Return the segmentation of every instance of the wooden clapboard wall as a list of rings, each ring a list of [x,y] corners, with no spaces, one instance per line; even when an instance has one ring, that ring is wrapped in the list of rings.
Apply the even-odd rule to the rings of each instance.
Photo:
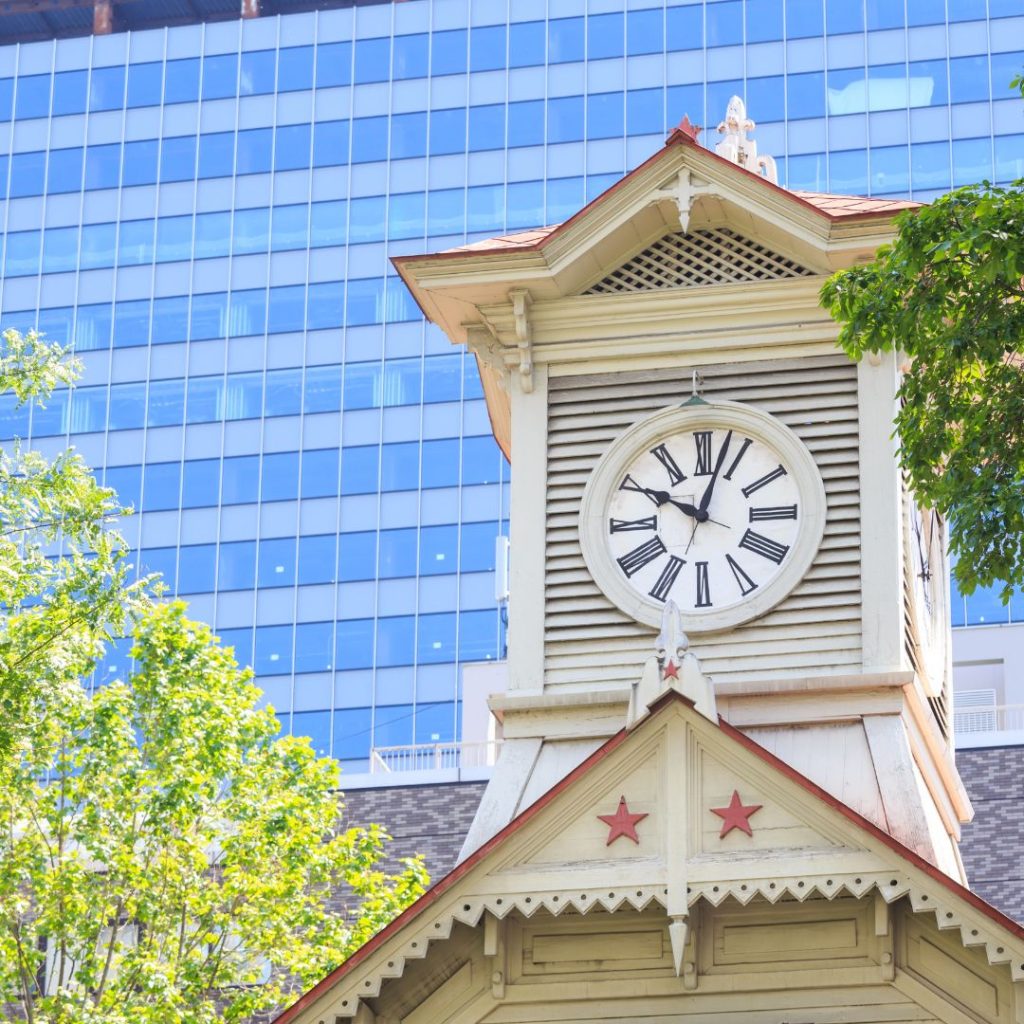
[[[854,671],[861,665],[860,546],[856,366],[838,355],[809,359],[702,366],[704,398],[747,402],[776,416],[800,437],[816,460],[824,481],[828,507],[825,532],[821,547],[803,582],[782,602],[761,618],[726,632],[692,638],[704,666],[718,681]],[[547,684],[633,681],[643,660],[652,652],[656,631],[627,617],[607,600],[590,577],[578,541],[578,516],[581,497],[590,472],[611,441],[636,420],[690,397],[692,371],[686,367],[667,370],[556,377],[549,382],[545,676]]]

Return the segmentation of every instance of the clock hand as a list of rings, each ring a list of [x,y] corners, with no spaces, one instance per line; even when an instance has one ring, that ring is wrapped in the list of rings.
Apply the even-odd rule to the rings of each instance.
[[[708,508],[717,479],[723,465],[731,442],[732,434],[731,428],[726,435],[721,449],[711,478],[708,483],[700,502],[699,507],[700,512],[706,513]]]

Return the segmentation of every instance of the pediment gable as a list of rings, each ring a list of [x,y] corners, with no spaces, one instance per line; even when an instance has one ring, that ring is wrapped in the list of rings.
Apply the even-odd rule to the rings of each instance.
[[[499,923],[512,916],[522,941],[524,921],[541,921],[526,953],[545,970],[581,970],[610,958],[623,958],[621,929],[636,930],[637,957],[662,974],[672,964],[685,981],[702,943],[712,943],[712,961],[732,941],[742,961],[742,944],[772,924],[771,907],[780,906],[794,923],[781,929],[777,942],[807,943],[806,922],[829,919],[818,931],[838,948],[870,923],[890,951],[894,934],[886,908],[903,900],[916,914],[934,914],[934,923],[899,933],[907,963],[916,956],[925,971],[957,949],[974,946],[984,952],[981,963],[1009,966],[1005,982],[1024,980],[1024,930],[726,724],[705,720],[687,700],[671,692],[632,731],[619,733],[428,892],[417,903],[279,1018],[280,1024],[353,1018],[363,1001],[378,996],[386,980],[400,978],[412,966],[414,980],[451,975],[442,988],[454,998],[476,991],[488,1007],[506,980],[483,981],[459,952],[482,924],[485,956],[497,956],[503,947]],[[628,919],[620,926],[588,926],[586,940],[561,948],[559,936],[586,914],[603,921],[622,911]],[[702,933],[704,907],[727,913]],[[832,902],[851,908],[845,915],[820,910]],[[433,971],[415,966],[437,949]],[[762,919],[734,917],[749,905]],[[423,1019],[447,1019],[436,1006]]]

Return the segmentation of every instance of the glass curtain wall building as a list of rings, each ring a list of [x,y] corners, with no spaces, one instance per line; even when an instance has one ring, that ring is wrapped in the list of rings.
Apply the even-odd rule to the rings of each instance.
[[[714,126],[734,92],[746,98],[761,150],[774,155],[789,187],[926,199],[963,182],[1024,177],[1024,118],[1008,84],[1024,65],[1024,12],[1020,0],[732,0],[690,3],[643,0],[416,0],[0,46],[0,186],[3,190],[2,323],[71,342],[87,367],[81,386],[31,413],[3,405],[0,432],[52,453],[71,442],[138,513],[124,525],[141,571],[157,571],[254,669],[287,730],[308,735],[358,773],[373,747],[454,739],[459,727],[459,664],[501,657],[504,637],[493,594],[494,538],[505,530],[508,468],[492,439],[474,363],[426,324],[389,267],[388,257],[562,220],[652,153],[682,116]],[[125,652],[115,645],[97,680],[123,672]]]

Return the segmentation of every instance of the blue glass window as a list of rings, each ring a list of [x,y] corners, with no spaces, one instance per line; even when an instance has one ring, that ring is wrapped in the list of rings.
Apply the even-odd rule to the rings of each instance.
[[[996,181],[1002,183],[1008,183],[1024,177],[1024,135],[1013,135],[1009,136],[996,136],[994,141],[995,151],[995,171]]]
[[[627,52],[629,56],[661,53],[664,49],[664,15],[661,9],[651,10],[629,11],[626,16],[626,32]]]
[[[313,85],[314,51],[312,46],[286,47],[279,51],[278,68],[278,92],[298,91],[311,89]]]
[[[283,333],[302,330],[305,323],[305,287],[301,285],[270,288],[269,294],[268,333]]]
[[[185,381],[180,379],[150,381],[147,411],[147,423],[148,427],[177,426],[182,424],[184,420],[185,394]]]
[[[1024,62],[1024,54],[1020,50],[1015,52],[991,53],[991,78],[993,89],[994,99],[1003,99],[1008,98],[1009,83],[1020,73],[1021,67]],[[944,62],[931,62],[936,65],[942,64]],[[1019,91],[1013,91],[1019,96]]]
[[[785,117],[785,87],[783,75],[761,78],[749,79],[747,88],[751,95],[756,95],[760,117],[759,123],[767,123],[775,121],[783,121]]]
[[[45,117],[49,114],[51,94],[51,77],[48,73],[39,75],[25,76],[19,76],[17,83],[17,94],[15,108],[15,115],[18,120]]]
[[[801,74],[790,74],[787,79],[787,90],[789,117],[793,119],[823,117],[825,112],[825,88],[823,71]]]
[[[93,69],[91,79],[89,109],[95,111],[122,110],[125,100],[125,66],[120,66]]]
[[[16,396],[10,393],[0,396],[0,438],[6,439],[18,437],[23,438],[27,436],[29,420],[30,408],[27,404],[19,405]]]
[[[305,413],[315,413],[339,411],[341,404],[342,368],[336,365],[306,367],[303,404]]]
[[[587,135],[588,139],[611,138],[620,138],[624,133],[624,97],[622,92],[591,94],[587,102]]]
[[[74,271],[77,265],[79,230],[76,226],[66,228],[49,228],[44,232],[42,269],[44,273],[56,273]]]
[[[27,196],[42,195],[46,178],[46,154],[42,152],[30,152],[26,153],[14,153],[10,160],[11,172],[9,190],[10,198]]]
[[[251,504],[257,502],[259,482],[259,456],[251,455],[227,458],[223,459],[222,474],[222,503],[226,505]]]
[[[124,151],[123,183],[124,187],[151,184],[157,182],[158,155],[159,151],[159,140],[154,139],[125,142]]]
[[[807,38],[821,36],[824,30],[822,0],[785,0],[786,32],[788,38]]]
[[[267,371],[263,407],[264,415],[271,416],[296,415],[301,411],[302,397],[302,368],[287,368]]]
[[[508,107],[508,143],[510,147],[530,146],[543,144],[544,136],[545,112],[543,99],[510,103]]]
[[[146,417],[146,382],[129,382],[131,383],[112,384],[110,390],[107,428],[111,430],[128,429],[138,429],[144,426]],[[173,504],[162,505],[150,504],[148,497],[144,508],[177,508],[177,483],[170,480],[168,475],[163,476],[159,485],[155,484],[150,488],[149,479],[150,467],[146,468],[145,489],[151,489],[155,491],[159,488],[174,492]],[[176,463],[173,468],[176,473],[178,468]]]
[[[1001,602],[1000,595],[1003,585],[997,584],[987,588],[978,588],[970,595],[966,597],[966,625],[979,625],[1002,624],[1009,621],[1009,609]]]
[[[794,156],[787,158],[781,167],[784,168],[787,186],[791,189],[804,189],[814,191],[823,191],[827,186],[826,160],[824,154],[810,154],[801,156]]]
[[[186,461],[184,465],[182,491],[182,508],[215,507],[219,501],[219,489],[221,468],[219,459],[210,459]]]
[[[505,107],[503,103],[502,104],[469,107],[469,150],[474,151],[482,151],[505,148]]]
[[[945,12],[942,4],[937,4],[929,0],[907,0],[907,22],[909,26],[915,26],[945,23]]]
[[[431,73],[435,76],[464,73],[467,67],[467,32],[464,28],[438,32],[432,34]]]
[[[325,282],[309,285],[307,297],[307,328],[312,330],[343,326],[345,302],[345,282]]]
[[[385,218],[386,200],[384,196],[373,196],[353,199],[350,204],[350,216],[349,233],[351,242],[366,242],[379,241],[383,239],[386,225]]]
[[[256,541],[239,541],[241,542],[222,543],[219,550],[218,565],[219,590],[239,590],[252,589],[255,583]]]
[[[370,619],[338,621],[336,632],[336,665],[339,670],[368,668],[373,666],[374,632],[374,621]],[[367,725],[369,721],[369,709],[367,709]],[[368,734],[365,741],[368,745],[369,739]],[[343,715],[338,713],[339,719]]]
[[[333,623],[324,622],[320,623],[302,623],[295,626],[295,661],[294,668],[296,673],[308,673],[329,671],[333,668],[334,652],[334,632]]]
[[[227,294],[222,293],[193,294],[190,323],[190,340],[200,340],[222,338],[227,335]]]
[[[321,88],[345,86],[351,82],[352,43],[342,42],[319,45],[317,49],[316,60],[316,87]]]
[[[209,178],[232,176],[233,170],[235,141],[234,132],[205,133],[199,138],[199,178]]]
[[[544,65],[546,50],[546,27],[544,22],[535,21],[533,22],[515,22],[509,25],[509,68],[515,68]]]
[[[492,660],[498,658],[499,632],[499,619],[496,611],[468,611],[459,613],[459,632],[458,657],[460,661],[473,661]]]
[[[379,578],[395,578],[415,576],[417,567],[417,530],[413,528],[381,531],[379,542]]]
[[[851,3],[846,0],[826,0],[826,27],[829,34],[853,33],[863,31],[864,26],[863,7],[861,3]]]
[[[347,120],[320,122],[314,126],[313,163],[315,167],[343,165],[348,162],[350,125]]]
[[[241,96],[272,94],[275,87],[276,62],[277,54],[272,50],[244,52],[241,57],[239,80],[239,92]]]
[[[173,595],[176,591],[177,581],[177,558],[178,552],[176,548],[152,548],[144,549],[138,552],[139,572],[140,577],[158,574],[166,588],[165,593]]]
[[[238,629],[218,630],[219,637],[223,646],[233,648],[236,661],[240,666],[251,666],[253,659],[253,629],[249,627]]]
[[[178,579],[178,594],[208,593],[214,590],[217,564],[215,544],[186,546],[179,549]],[[247,649],[242,649],[238,655],[245,658],[244,664],[252,658]],[[234,631],[240,633],[249,631]]]
[[[460,531],[460,571],[465,572],[480,572],[493,571],[495,567],[495,540],[500,531],[498,523],[494,522],[464,523]]]
[[[416,442],[399,443],[383,445],[381,451],[380,486],[382,491],[401,491],[418,489],[419,482],[420,445]]]
[[[391,41],[389,37],[358,39],[355,45],[355,72],[354,79],[356,84],[361,84],[387,81],[389,77]]]
[[[376,661],[377,667],[389,667],[414,664],[416,621],[412,616],[402,616],[377,619],[377,640]]]
[[[417,661],[421,664],[434,664],[452,662],[456,661],[456,614],[452,613],[431,614],[418,616],[419,632],[417,647]]]
[[[140,504],[142,467],[137,465],[127,466],[106,467],[104,474],[104,486],[112,488],[116,491],[120,504],[124,507],[138,508]]]
[[[421,532],[419,558],[419,574],[424,575],[454,574],[457,569],[459,531],[456,525],[424,527]]]
[[[261,488],[261,500],[265,502],[273,501],[292,500],[298,497],[299,475],[299,456],[297,452],[264,454]]]
[[[584,183],[582,178],[565,178],[561,179],[549,179],[547,186],[546,211],[545,223],[550,224],[559,223],[567,219],[580,209],[584,201]]]
[[[465,230],[465,191],[459,188],[428,193],[428,231],[431,235],[460,234]]]
[[[83,113],[85,109],[88,81],[88,72],[84,70],[58,72],[54,76],[53,88],[52,111],[54,116]]]
[[[68,429],[70,398],[70,392],[66,389],[55,390],[48,398],[44,407],[37,405],[31,409],[32,435],[37,438],[45,436],[64,435]],[[110,471],[108,467],[107,474],[109,481]],[[107,486],[115,486],[112,482]]]
[[[464,485],[497,483],[501,480],[504,457],[493,438],[489,436],[464,437],[462,448],[462,481]]]
[[[308,243],[308,230],[309,210],[304,204],[274,207],[272,213],[271,250],[276,251],[283,251],[305,249]]]
[[[250,419],[259,417],[262,408],[263,386],[263,374],[259,372],[234,374],[228,376],[224,393],[223,413],[226,420]]]
[[[743,16],[743,4],[737,0],[727,0],[727,2],[707,2],[705,27],[706,35],[706,45],[710,47],[716,46],[737,45],[742,44]]]
[[[339,492],[339,469],[340,451],[336,448],[303,451],[301,463],[301,483],[300,494],[302,498],[310,498],[336,496]]]
[[[456,738],[455,726],[456,706],[454,702],[442,703],[418,704],[416,708],[415,726],[417,743],[436,742],[450,742]]]
[[[866,194],[868,190],[868,153],[864,150],[853,150],[851,151],[834,151],[830,154],[829,165],[829,189],[835,193],[857,195]]]
[[[474,27],[470,33],[470,70],[475,72],[504,69],[506,65],[506,30],[505,25]]]
[[[187,295],[155,298],[153,305],[153,315],[152,344],[164,344],[185,341],[188,335],[188,325],[189,301]]]
[[[336,548],[337,538],[334,534],[325,536],[300,536],[298,544],[299,549],[298,564],[298,580],[300,584],[315,584],[335,582]]]
[[[119,143],[105,145],[89,146],[86,151],[85,172],[85,189],[117,188],[121,164],[121,147]]]
[[[984,180],[991,180],[993,175],[992,144],[989,138],[957,140],[952,141],[953,186],[956,187]]]
[[[361,447],[354,447],[343,449],[341,463],[341,495],[372,493],[378,491],[380,449],[377,445]]]
[[[259,560],[258,579],[258,586],[268,588],[290,586],[294,585],[296,572],[296,538],[288,538],[264,540],[259,541],[258,556]]]
[[[270,208],[235,210],[232,225],[232,252],[236,254],[255,253],[264,253],[269,249]]]
[[[930,143],[918,143],[911,146],[911,186],[914,191],[935,189],[948,190],[951,184],[950,143],[945,141]]]
[[[274,167],[275,171],[281,171],[306,168],[310,167],[312,127],[309,123],[277,127],[276,132]]]
[[[150,304],[148,299],[117,302],[115,306],[113,329],[113,346],[118,347],[146,346],[149,342]]]
[[[224,405],[224,394],[225,386],[223,376],[190,378],[187,383],[186,423],[214,422],[221,419]]]
[[[145,465],[143,475],[143,502],[142,507],[143,511],[177,509],[179,505],[181,477],[181,463],[154,463]],[[111,410],[113,413],[113,393],[111,399]]]
[[[544,221],[544,189],[543,182],[515,182],[508,185],[506,202],[507,212],[507,225],[508,229],[536,226]]]
[[[668,51],[701,49],[703,37],[703,8],[699,5],[686,5],[688,6],[670,7],[666,10],[666,41]],[[765,0],[770,4],[772,0]]]
[[[0,78],[0,121],[10,121],[13,105],[14,83],[14,79],[10,78]]]
[[[633,90],[626,93],[626,131],[631,136],[662,133],[665,126],[664,93],[661,87],[641,90]]]
[[[127,107],[134,108],[159,105],[161,101],[163,74],[163,69],[160,63],[151,63],[133,64],[129,65],[127,83]]]
[[[429,37],[425,34],[395,36],[392,56],[393,64],[392,77],[397,80],[421,78],[427,76],[429,60]]]
[[[592,15],[587,20],[587,56],[589,60],[620,57],[624,55],[624,40],[625,30],[623,13],[615,13]]]
[[[195,259],[212,258],[227,256],[230,245],[230,227],[231,215],[229,211],[197,214],[195,222],[195,239],[193,253]]]
[[[163,138],[160,168],[160,178],[161,182],[193,180],[195,176],[197,140],[195,136]]]
[[[7,235],[5,251],[4,268],[6,276],[25,276],[38,274],[40,269],[40,255],[42,232],[38,231],[13,232]]]
[[[73,337],[74,309],[69,307],[40,310],[37,322],[37,329],[49,338],[63,344],[69,343]]]
[[[107,417],[107,387],[96,387],[78,388],[72,391],[69,430],[73,433],[84,433],[103,432]]]
[[[312,204],[310,223],[310,246],[315,247],[339,246],[345,243],[347,236],[346,226],[347,214],[347,204],[345,200],[336,200]]]
[[[383,706],[379,705],[375,708],[374,735],[374,745],[378,747],[399,746],[412,744],[414,714],[412,705]]]
[[[149,264],[153,262],[155,221],[151,220],[121,222],[118,245],[118,265],[123,266]]]
[[[871,195],[888,194],[906,194],[909,188],[908,146],[894,146],[892,147],[874,148],[870,151]]]
[[[583,137],[584,119],[584,98],[580,96],[555,98],[548,102],[548,143],[581,141]]]
[[[349,280],[348,281],[345,311],[345,322],[350,326],[364,325],[383,322],[384,318],[384,304],[385,282],[379,278]],[[334,326],[334,324],[325,324],[322,326]]]
[[[551,64],[582,61],[585,55],[585,36],[584,19],[579,17],[550,20],[548,26],[548,59]]]
[[[192,214],[159,218],[157,224],[156,258],[158,262],[184,261],[191,259],[193,229]]]
[[[388,131],[387,117],[356,118],[352,123],[352,154],[351,158],[353,163],[381,161],[387,159]]]
[[[423,388],[423,401],[427,403],[457,401],[462,397],[462,354],[429,357],[424,363]]]
[[[338,566],[337,577],[339,582],[347,582],[376,579],[378,536],[374,530],[366,532],[342,533],[338,535]]]
[[[390,129],[391,159],[396,159],[420,157],[426,155],[427,133],[427,116],[425,111],[392,115]]]
[[[239,132],[237,138],[237,158],[236,171],[237,175],[268,172],[271,168],[272,138],[272,128],[260,128]]]
[[[171,61],[165,65],[164,102],[168,104],[196,101],[199,96],[199,86],[200,64],[198,57]]]
[[[232,98],[236,95],[238,79],[238,54],[224,54],[205,57],[203,62],[202,77],[202,96],[203,100],[226,98]]]
[[[332,755],[352,770],[367,771],[366,759],[369,755],[371,732],[371,709],[367,707],[334,711],[334,735]]]
[[[865,0],[867,26],[868,30],[899,28],[904,27],[904,5],[893,3],[888,0]]]
[[[460,153],[464,152],[466,147],[466,135],[467,113],[465,108],[434,110],[430,116],[430,132],[429,151],[431,156],[438,155]]]
[[[265,288],[254,289],[231,292],[228,319],[228,337],[236,337],[262,335],[266,328],[266,316],[267,294]]]

